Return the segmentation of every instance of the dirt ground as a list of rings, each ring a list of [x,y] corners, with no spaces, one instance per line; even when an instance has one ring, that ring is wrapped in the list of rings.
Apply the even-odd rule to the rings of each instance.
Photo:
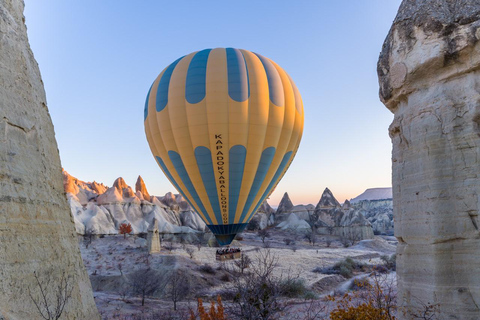
[[[191,244],[163,243],[174,248],[170,251],[163,248],[159,254],[147,255],[146,239],[136,236],[129,236],[125,239],[116,235],[95,238],[90,242],[79,236],[79,244],[84,262],[90,277],[97,306],[104,319],[167,319],[172,315],[179,319],[188,318],[188,309],[196,309],[196,298],[200,297],[207,301],[232,287],[231,275],[226,270],[234,269],[233,262],[220,262],[215,260],[216,248],[204,247],[199,248]],[[346,249],[338,239],[319,235],[316,244],[312,245],[305,240],[302,235],[283,231],[273,230],[270,237],[263,242],[256,232],[245,232],[237,244],[246,255],[255,260],[259,251],[267,247],[277,259],[275,271],[276,276],[292,275],[304,280],[305,285],[316,294],[317,299],[307,301],[303,299],[291,299],[286,303],[291,304],[290,310],[296,310],[295,317],[290,313],[283,316],[284,320],[298,318],[325,303],[319,299],[340,288],[348,288],[348,281],[352,281],[312,271],[316,268],[327,268],[348,257],[367,265],[375,265],[382,264],[380,257],[384,255],[390,255],[395,252],[396,238],[376,236],[373,240],[364,240]],[[191,284],[189,297],[179,303],[177,311],[173,312],[173,303],[161,293],[157,293],[147,298],[142,308],[140,299],[128,292],[128,274],[150,268],[165,274],[180,269],[189,278]],[[285,239],[295,242],[287,246]],[[223,301],[227,309],[229,302]],[[193,255],[192,259],[188,251]]]

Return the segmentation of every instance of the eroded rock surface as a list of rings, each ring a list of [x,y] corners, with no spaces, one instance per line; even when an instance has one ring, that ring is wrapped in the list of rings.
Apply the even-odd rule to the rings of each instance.
[[[439,304],[442,316],[451,319],[480,319],[480,236],[478,219],[480,200],[479,160],[480,142],[480,1],[428,0],[424,1],[404,0],[383,46],[378,65],[381,101],[395,114],[389,130],[393,145],[393,201],[395,221],[395,235],[399,240],[397,252],[398,300],[400,305],[410,309],[417,307],[421,303]]]
[[[117,178],[110,188],[95,182],[84,182],[63,171],[64,179],[64,186],[72,215],[74,219],[77,233],[82,234],[117,234],[119,226],[123,223],[130,223],[135,234],[147,232],[155,219],[159,233],[176,233],[183,234],[204,231],[205,224],[184,199],[179,195],[175,195],[169,192],[164,197],[150,196],[142,179],[139,175],[136,184],[136,193],[134,194],[132,188],[126,183],[122,177]]]
[[[63,188],[60,160],[52,124],[46,104],[46,98],[38,66],[29,47],[23,13],[24,3],[19,0],[1,0],[0,5],[0,293],[0,314],[3,319],[37,319],[41,318],[29,294],[30,289],[34,297],[40,297],[34,277],[34,271],[41,282],[51,279],[51,283],[43,288],[51,295],[55,295],[57,286],[62,274],[72,278],[68,281],[72,289],[72,298],[68,301],[61,319],[100,319],[94,302],[90,283],[81,258],[73,221],[69,211]]]

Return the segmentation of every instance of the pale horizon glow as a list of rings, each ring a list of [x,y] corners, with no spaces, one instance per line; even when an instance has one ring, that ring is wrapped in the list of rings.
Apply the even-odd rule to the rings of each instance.
[[[267,202],[276,207],[286,191],[294,204],[316,204],[325,188],[329,188],[339,202],[356,197],[368,188],[391,187],[391,143],[387,132],[394,115],[379,101],[376,68],[379,53],[401,0],[339,1],[290,1],[262,2],[187,1],[169,2],[152,1],[130,2],[107,0],[74,2],[58,0],[25,0],[25,14],[30,44],[40,67],[63,167],[73,176],[84,181],[96,181],[111,186],[116,178],[123,177],[129,186],[134,186],[138,175],[142,176],[150,194],[161,196],[168,192],[176,192],[152,157],[145,137],[143,125],[143,105],[150,85],[163,68],[181,56],[204,48],[233,47],[257,52],[275,61],[292,77],[302,95],[305,111],[305,128],[299,150],[290,168]]]

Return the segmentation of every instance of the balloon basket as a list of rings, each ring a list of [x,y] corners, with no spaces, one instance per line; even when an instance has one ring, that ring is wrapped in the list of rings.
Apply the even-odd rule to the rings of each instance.
[[[231,249],[229,250],[236,250],[233,252],[228,252],[229,248],[225,250],[225,252],[221,253],[222,252],[217,251],[216,256],[216,260],[219,261],[225,261],[237,259],[241,258],[241,255],[242,253],[240,249]]]

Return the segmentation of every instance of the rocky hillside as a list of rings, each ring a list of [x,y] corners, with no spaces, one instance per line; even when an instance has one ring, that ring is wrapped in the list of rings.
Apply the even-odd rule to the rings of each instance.
[[[393,222],[392,195],[391,188],[376,188],[368,189],[360,195],[350,200],[345,200],[342,206],[327,187],[315,207],[311,204],[305,205],[294,205],[287,192],[285,193],[275,213],[266,219],[269,225],[274,225],[283,229],[306,230],[310,229],[313,224],[319,232],[324,233],[343,235],[350,232],[361,235],[361,238],[371,238],[373,233],[380,234],[393,234]]]
[[[162,197],[150,195],[140,175],[135,184],[135,189],[127,185],[123,178],[117,178],[111,187],[97,182],[84,182],[63,171],[65,189],[75,223],[77,233],[82,234],[88,233],[101,234],[117,234],[119,225],[123,223],[131,223],[134,233],[147,232],[148,228],[154,219],[158,220],[159,231],[163,233],[191,233],[205,230],[205,224],[194,211],[181,195],[168,193]],[[305,205],[294,205],[287,192],[285,193],[276,211],[265,201],[250,222],[248,228],[250,230],[264,229],[268,227],[275,227],[286,230],[308,231],[313,224],[319,232],[342,235],[349,232],[360,234],[362,239],[373,238],[373,232],[380,234],[388,234],[393,232],[392,199],[372,200],[368,198],[378,198],[379,193],[388,195],[388,191],[376,192],[381,188],[369,189],[361,195],[341,205],[327,187],[316,206],[311,204]]]
[[[356,197],[350,200],[350,203],[357,203],[361,201],[367,200],[371,201],[372,200],[379,200],[392,199],[392,188],[390,187],[388,188],[372,188],[366,189],[363,193]]]
[[[393,235],[394,224],[393,215],[393,211],[392,188],[372,188],[366,190],[358,196],[350,200],[351,206],[362,213],[371,224],[375,233],[378,234],[384,234]]]
[[[64,181],[64,187],[74,220],[77,233],[82,234],[88,233],[101,234],[117,234],[119,225],[123,223],[131,223],[134,233],[146,232],[153,219],[158,220],[159,231],[163,233],[190,233],[198,231],[204,231],[206,225],[192,209],[182,196],[169,193],[162,197],[151,196],[148,192],[143,179],[139,176],[136,182],[134,191],[121,177],[115,180],[111,188],[101,183],[93,182],[84,182],[63,171]]]

